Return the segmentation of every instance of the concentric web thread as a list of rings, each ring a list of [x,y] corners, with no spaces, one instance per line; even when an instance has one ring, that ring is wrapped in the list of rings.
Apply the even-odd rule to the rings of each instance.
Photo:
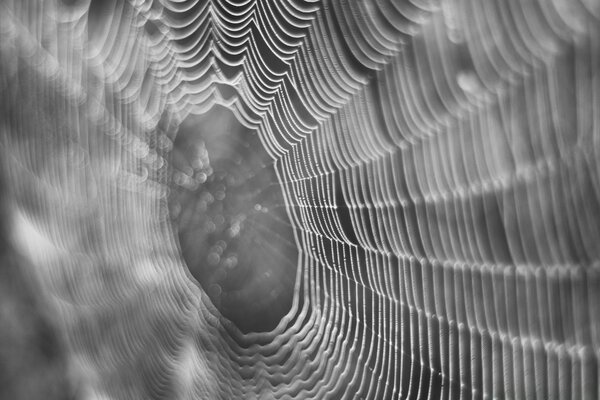
[[[34,230],[38,238],[31,250],[36,275],[53,299],[69,342],[70,360],[88,398],[428,399],[449,398],[597,399],[599,395],[598,351],[600,347],[599,190],[598,178],[600,86],[599,1],[584,0],[234,1],[140,0],[118,1],[5,0],[0,6],[0,85],[5,98],[0,105],[1,156],[18,212],[16,223]],[[167,204],[172,178],[169,156],[180,125],[188,116],[207,114],[216,105],[227,107],[243,125],[256,132],[273,163],[299,254],[292,307],[272,331],[243,334],[217,310],[189,276],[172,228]]]

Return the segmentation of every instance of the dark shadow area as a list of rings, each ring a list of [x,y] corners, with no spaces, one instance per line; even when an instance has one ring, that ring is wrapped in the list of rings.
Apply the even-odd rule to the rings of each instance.
[[[222,314],[244,331],[266,331],[274,328],[291,306],[298,254],[294,241],[292,227],[285,209],[281,188],[271,161],[256,134],[240,125],[233,114],[224,108],[217,107],[203,116],[190,116],[181,126],[175,141],[171,159],[172,173],[171,181],[170,212],[179,239],[183,257],[191,274],[205,291]]]

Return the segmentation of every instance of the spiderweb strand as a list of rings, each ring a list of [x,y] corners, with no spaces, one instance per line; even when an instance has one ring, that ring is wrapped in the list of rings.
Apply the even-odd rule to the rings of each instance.
[[[34,250],[39,267],[34,271],[56,303],[69,341],[74,366],[91,398],[383,398],[599,398],[598,371],[600,282],[599,251],[598,111],[600,107],[598,22],[600,3],[594,0],[462,1],[254,1],[39,1],[7,0],[0,7],[0,84],[4,94],[0,149],[22,223],[33,227],[47,242]],[[243,334],[218,314],[203,292],[190,282],[170,227],[166,201],[169,183],[167,158],[180,123],[190,114],[204,114],[217,104],[228,107],[241,123],[257,131],[274,164],[300,253],[292,308],[272,332]]]

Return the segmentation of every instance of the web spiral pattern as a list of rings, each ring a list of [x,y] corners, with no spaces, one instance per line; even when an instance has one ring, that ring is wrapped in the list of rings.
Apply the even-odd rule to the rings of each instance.
[[[600,114],[600,2],[593,0],[410,0],[406,1],[196,0],[62,1],[6,0],[0,4],[0,85],[7,98],[0,106],[2,163],[18,205],[20,226],[36,232],[35,274],[54,300],[70,343],[71,359],[91,398],[425,399],[450,398],[595,399],[599,397],[600,301],[600,183],[598,174]],[[208,113],[216,104],[228,107],[242,124],[256,131],[275,168],[299,254],[293,306],[272,332],[244,334],[222,317],[188,275],[170,225],[167,203],[170,181],[168,157],[179,126],[188,116]]]

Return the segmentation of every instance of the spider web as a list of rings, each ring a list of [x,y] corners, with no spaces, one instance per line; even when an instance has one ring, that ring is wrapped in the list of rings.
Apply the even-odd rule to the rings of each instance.
[[[23,240],[36,267],[32,271],[54,303],[68,339],[71,365],[89,398],[314,398],[318,399],[473,398],[598,398],[599,300],[598,112],[600,99],[598,25],[600,3],[592,0],[456,1],[253,1],[39,1],[5,0],[0,7],[0,86],[6,94],[0,108],[2,161],[16,206],[16,225],[37,233]],[[192,283],[173,231],[168,206],[172,174],[168,159],[180,125],[190,116],[207,114],[215,105],[226,106],[245,127],[256,132],[273,163],[299,254],[291,309],[271,332],[243,333],[221,315],[201,288]]]

